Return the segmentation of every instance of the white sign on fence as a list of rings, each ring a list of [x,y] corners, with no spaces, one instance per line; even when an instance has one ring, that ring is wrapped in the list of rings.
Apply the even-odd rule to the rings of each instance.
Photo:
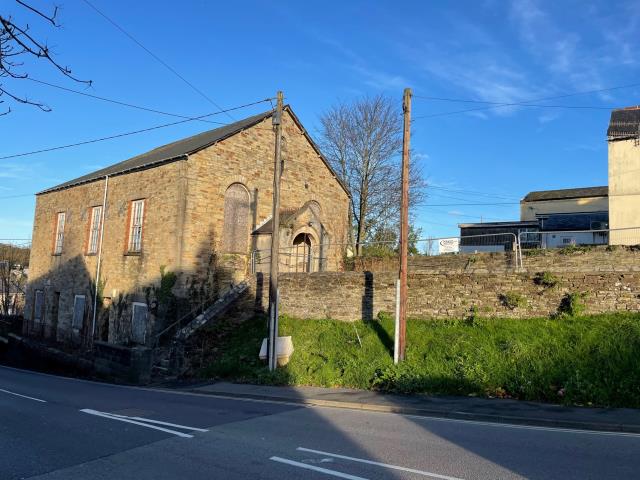
[[[440,239],[438,244],[439,246],[439,254],[448,253],[458,253],[459,249],[460,239],[456,237],[457,238],[452,238]]]

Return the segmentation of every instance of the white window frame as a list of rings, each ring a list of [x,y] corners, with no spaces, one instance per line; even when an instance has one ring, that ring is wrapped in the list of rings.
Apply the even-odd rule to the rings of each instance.
[[[102,205],[91,207],[91,212],[89,228],[89,237],[87,247],[87,254],[97,254],[99,244],[100,228],[102,221]]]
[[[128,242],[128,247],[127,251],[130,253],[140,253],[142,250],[142,242],[144,218],[145,202],[144,198],[137,200],[132,200],[130,208],[130,218]]]
[[[58,212],[56,218],[56,226],[54,244],[54,255],[59,255],[62,253],[64,241],[64,233],[66,218],[66,212]]]
[[[131,319],[132,335],[133,335],[135,316],[136,311],[136,307],[144,307],[146,315],[145,314],[144,332],[141,344],[145,344],[146,342],[147,325],[148,321],[149,307],[146,303],[140,302],[132,302],[132,311],[131,309],[132,315]],[[136,341],[133,338],[131,339]]]
[[[87,306],[86,299],[86,295],[75,295],[74,300],[72,318],[72,328],[79,330],[83,328]],[[82,298],[84,302],[84,307],[81,320],[78,327],[77,324],[75,315],[76,313],[76,304],[79,298]]]

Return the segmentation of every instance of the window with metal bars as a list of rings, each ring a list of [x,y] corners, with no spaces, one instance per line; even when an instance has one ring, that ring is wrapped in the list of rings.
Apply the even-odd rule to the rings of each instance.
[[[89,236],[87,248],[87,254],[96,254],[98,250],[99,239],[100,235],[100,229],[102,213],[102,206],[96,206],[91,208],[90,227]]]
[[[54,254],[59,256],[62,252],[64,239],[64,235],[65,219],[66,215],[65,212],[59,212],[57,215],[56,227],[54,245]]]
[[[143,229],[144,207],[144,199],[131,201],[130,214],[129,239],[128,242],[128,252],[133,253],[139,253],[142,249],[142,235]]]

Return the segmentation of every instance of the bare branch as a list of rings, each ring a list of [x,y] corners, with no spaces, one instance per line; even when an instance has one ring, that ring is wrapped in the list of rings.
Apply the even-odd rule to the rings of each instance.
[[[30,57],[44,60],[65,76],[77,82],[86,84],[90,86],[92,82],[88,80],[82,80],[73,74],[70,68],[59,63],[54,57],[49,46],[35,38],[31,33],[29,24],[19,25],[10,17],[0,16],[0,78],[6,78],[14,80],[28,79],[28,72],[18,70],[25,62],[15,61],[19,58],[26,58]],[[57,28],[61,27],[57,20],[59,8],[55,6],[52,14],[48,14],[22,0],[15,0],[19,5]],[[0,96],[5,95],[17,103],[32,105],[46,112],[51,111],[50,107],[41,102],[31,100],[25,96],[9,93],[7,85],[0,85]],[[10,108],[1,115],[9,113]]]
[[[54,6],[54,13],[50,16],[45,14],[39,10],[29,5],[21,0],[16,0],[17,3],[28,9],[48,21],[54,26],[58,27],[59,26],[56,21],[56,18],[59,8],[58,6]]]
[[[402,142],[401,116],[397,105],[390,98],[379,95],[372,97],[365,97],[350,103],[342,103],[332,108],[321,117],[322,131],[321,145],[325,154],[335,170],[350,190],[352,195],[351,205],[353,222],[352,239],[360,253],[362,243],[372,238],[376,232],[397,230],[398,226],[401,188],[400,154]],[[411,163],[410,199],[411,205],[423,200],[426,183],[419,168]]]

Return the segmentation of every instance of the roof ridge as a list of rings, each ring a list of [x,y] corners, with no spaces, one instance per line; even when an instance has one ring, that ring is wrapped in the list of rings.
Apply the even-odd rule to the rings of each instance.
[[[214,129],[208,130],[162,145],[101,169],[97,170],[37,193],[37,195],[63,189],[90,182],[109,176],[123,174],[133,170],[142,169],[154,165],[178,159],[208,147],[237,133],[256,124],[272,115],[275,110],[271,109]]]

